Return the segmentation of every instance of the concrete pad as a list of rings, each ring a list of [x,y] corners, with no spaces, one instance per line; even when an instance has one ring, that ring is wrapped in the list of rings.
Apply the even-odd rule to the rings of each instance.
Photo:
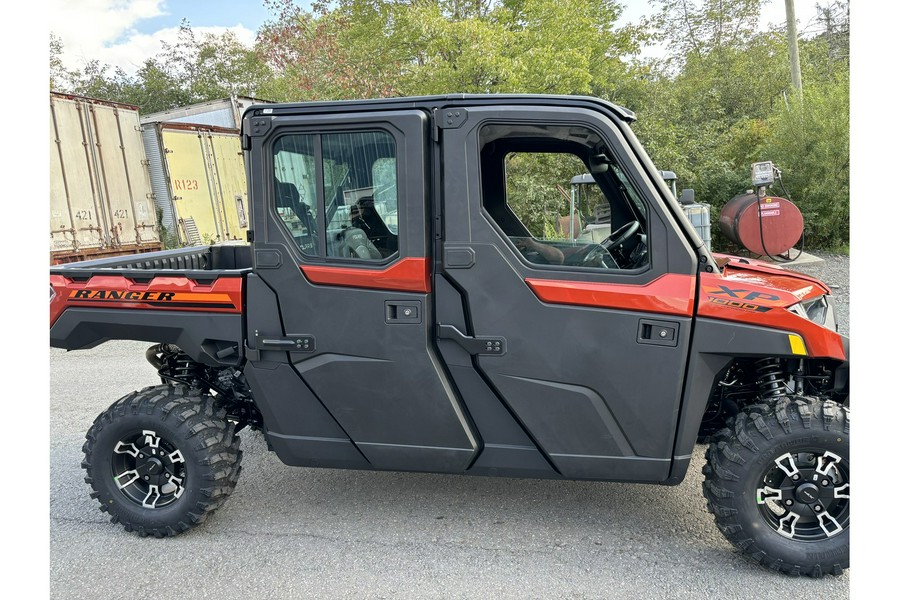
[[[811,265],[820,265],[825,263],[825,260],[806,251],[801,252],[795,248],[791,248],[788,252],[788,258],[781,255],[775,255],[776,260],[774,261],[767,256],[758,256],[751,254],[754,259],[784,266]]]

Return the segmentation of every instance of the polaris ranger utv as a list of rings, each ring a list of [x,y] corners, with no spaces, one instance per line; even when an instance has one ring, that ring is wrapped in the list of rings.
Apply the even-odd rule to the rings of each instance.
[[[582,97],[452,95],[436,97],[255,106],[245,113],[241,130],[253,216],[249,245],[217,245],[51,267],[50,345],[75,351],[115,339],[144,340],[163,384],[126,395],[99,416],[85,437],[83,466],[101,510],[139,535],[173,536],[195,526],[223,503],[237,484],[241,459],[238,430],[257,428],[283,463],[298,466],[676,484],[686,475],[695,443],[709,441],[703,491],[721,532],[748,557],[775,570],[817,577],[849,567],[849,340],[837,332],[830,289],[815,279],[761,262],[712,254],[697,235],[627,124],[634,114],[609,102]],[[544,215],[557,212],[559,185],[586,171],[593,177],[597,199],[608,205],[609,234],[568,237],[544,228]]]

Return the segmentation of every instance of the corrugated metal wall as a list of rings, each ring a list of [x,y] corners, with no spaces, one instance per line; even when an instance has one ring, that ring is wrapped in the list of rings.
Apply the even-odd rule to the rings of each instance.
[[[158,230],[136,108],[97,100],[50,93],[50,243],[51,259],[67,255],[87,255],[118,251],[139,251],[159,248]]]
[[[177,216],[174,211],[168,184],[165,163],[162,157],[162,147],[159,130],[155,125],[145,125],[142,134],[143,144],[148,162],[148,169],[155,206],[161,213],[160,224],[166,231],[166,235],[174,242],[179,242],[177,227]]]
[[[169,197],[169,208],[162,211],[173,214],[181,241],[185,244],[212,243],[228,240],[244,240],[249,226],[249,206],[247,202],[247,189],[243,158],[238,131],[212,131],[201,126],[176,125],[162,123],[155,128],[160,133],[164,150],[161,154],[162,167],[167,174],[167,189]],[[190,233],[195,225],[200,239],[192,239]]]

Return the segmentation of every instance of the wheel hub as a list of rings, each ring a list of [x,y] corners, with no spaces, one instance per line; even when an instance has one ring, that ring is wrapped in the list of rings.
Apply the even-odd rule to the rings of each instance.
[[[844,531],[849,525],[849,466],[846,460],[830,452],[801,451],[796,453],[788,453],[778,457],[762,478],[761,485],[757,490],[757,503],[764,519],[778,534],[788,538],[803,541],[816,541],[832,537]]]
[[[804,483],[796,487],[794,494],[798,501],[808,505],[816,503],[819,499],[820,495],[818,486],[812,483]]]
[[[173,503],[181,496],[185,489],[186,474],[184,456],[173,444],[153,431],[145,430],[138,434],[134,434],[120,440],[113,450],[112,464],[114,482],[123,495],[134,503],[146,508],[160,508]]]
[[[155,457],[154,458],[148,459],[145,464],[145,468],[148,475],[157,475],[164,469],[162,461]],[[140,471],[140,467],[137,469]]]

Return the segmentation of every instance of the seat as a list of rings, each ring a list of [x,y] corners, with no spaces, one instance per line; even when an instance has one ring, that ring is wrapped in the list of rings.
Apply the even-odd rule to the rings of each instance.
[[[351,210],[353,228],[361,229],[380,252],[382,257],[389,256],[398,251],[398,237],[392,233],[374,207],[374,197],[366,196],[359,200],[355,206],[356,210]]]

